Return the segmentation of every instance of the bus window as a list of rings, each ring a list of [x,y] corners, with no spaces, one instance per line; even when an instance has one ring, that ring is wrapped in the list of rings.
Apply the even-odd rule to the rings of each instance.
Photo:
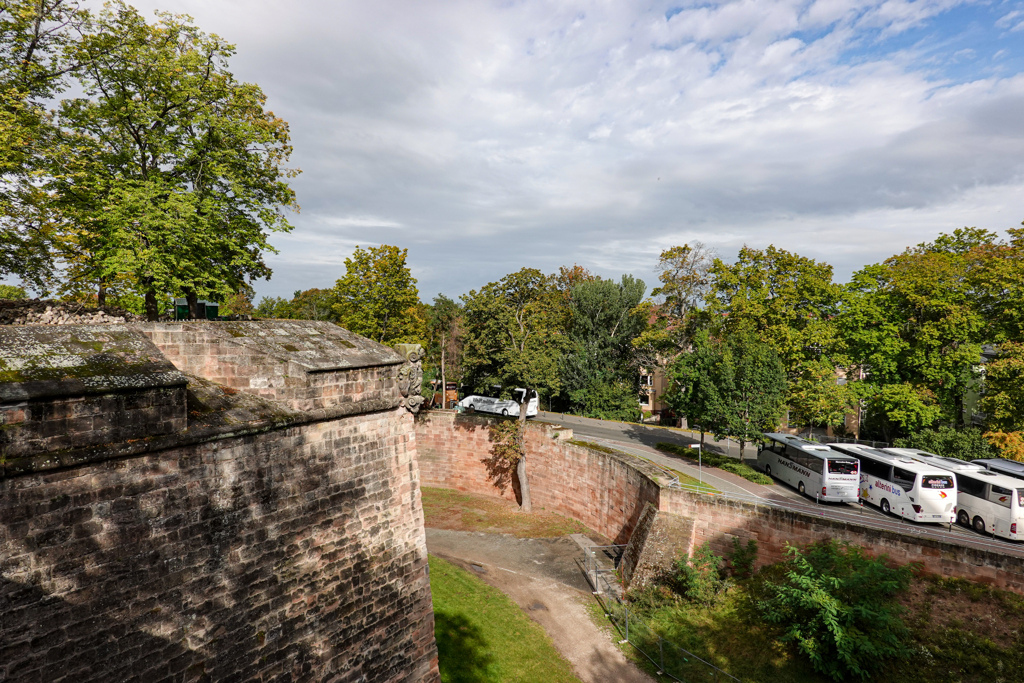
[[[990,488],[990,492],[988,498],[990,501],[1005,507],[1010,507],[1013,494],[1012,490],[993,485]]]
[[[953,481],[952,476],[944,475],[930,475],[922,475],[922,488],[927,489],[948,489],[953,488]]]
[[[857,474],[857,461],[853,460],[838,460],[828,459],[828,472],[834,474]]]
[[[873,477],[885,480],[890,480],[891,476],[891,466],[887,464],[868,458],[861,459],[861,471]]]
[[[957,477],[958,489],[967,495],[971,495],[977,497],[984,497],[985,491],[985,483],[963,475]]]
[[[893,467],[893,477],[892,481],[908,492],[913,489],[916,478],[916,473],[908,471],[898,467]]]
[[[1018,504],[1018,508],[1024,508],[1024,490],[1017,490]]]

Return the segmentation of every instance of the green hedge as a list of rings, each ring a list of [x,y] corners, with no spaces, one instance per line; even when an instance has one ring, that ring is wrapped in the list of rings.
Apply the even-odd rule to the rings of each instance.
[[[701,457],[702,465],[717,468],[737,475],[754,483],[769,485],[774,483],[771,478],[736,460],[720,454],[704,450]],[[684,457],[696,462],[698,458],[696,449],[665,442],[660,442],[654,447],[661,451]]]

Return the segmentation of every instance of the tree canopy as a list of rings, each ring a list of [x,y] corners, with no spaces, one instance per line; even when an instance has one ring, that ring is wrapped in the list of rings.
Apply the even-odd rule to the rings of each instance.
[[[345,260],[346,272],[336,283],[332,293],[334,301],[332,306],[340,325],[351,331],[387,345],[423,341],[425,322],[419,309],[420,305],[416,281],[406,264],[407,250],[388,245],[364,249],[357,246],[353,255]]]

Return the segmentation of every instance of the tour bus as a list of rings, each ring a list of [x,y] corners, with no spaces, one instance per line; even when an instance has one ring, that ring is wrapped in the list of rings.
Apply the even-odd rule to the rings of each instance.
[[[927,464],[907,456],[900,456],[859,444],[829,444],[833,449],[858,458],[860,462],[860,499],[877,506],[886,514],[892,512],[902,517],[916,522],[945,524],[953,522],[956,514],[957,498],[956,474],[935,465]]]
[[[459,405],[468,412],[485,412],[510,416],[520,416],[520,402],[527,390],[520,388],[513,389],[511,398],[507,399],[498,398],[497,394],[500,390],[500,386],[494,396],[476,395],[469,395],[459,401]],[[536,417],[539,409],[539,400],[535,392],[527,404],[526,418]]]
[[[1019,479],[1024,479],[1024,463],[1002,458],[993,458],[991,459],[977,459],[969,462],[981,465],[987,469],[997,473],[1013,477]]]
[[[859,467],[856,459],[833,450],[827,446],[792,435],[777,433],[764,434],[769,441],[758,448],[758,463],[768,476],[773,476],[794,487],[802,494],[815,496],[820,500],[831,502],[854,502],[858,501]]]
[[[994,472],[972,462],[928,454],[911,457],[943,468],[955,473],[957,484],[957,521],[961,526],[971,527],[979,533],[988,533],[1012,540],[1024,540],[1024,481]]]
[[[882,449],[884,452],[899,456],[908,457],[941,467],[958,471],[966,465],[968,470],[974,470],[985,469],[980,465],[974,465],[967,461],[957,458],[942,456],[919,449],[911,448],[900,448],[891,447]]]

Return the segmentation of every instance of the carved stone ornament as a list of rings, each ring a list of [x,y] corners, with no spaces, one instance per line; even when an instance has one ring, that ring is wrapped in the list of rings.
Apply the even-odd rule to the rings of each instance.
[[[394,349],[407,360],[399,369],[396,377],[399,390],[403,398],[401,403],[412,413],[416,415],[425,399],[421,394],[422,388],[422,359],[425,354],[423,347],[418,344],[395,344]]]

